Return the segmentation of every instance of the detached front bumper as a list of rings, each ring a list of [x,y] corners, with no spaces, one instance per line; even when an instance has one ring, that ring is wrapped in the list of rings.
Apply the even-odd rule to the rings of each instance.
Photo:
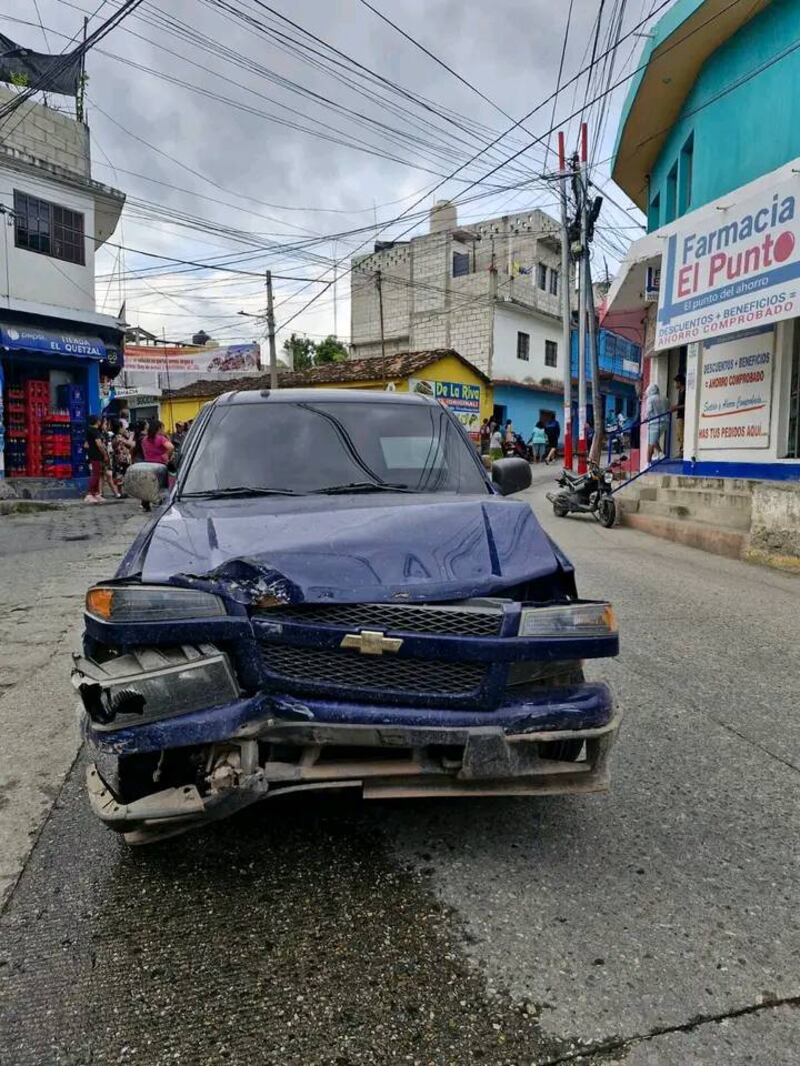
[[[133,843],[146,843],[226,816],[258,800],[300,790],[355,788],[367,799],[449,796],[493,796],[578,794],[604,791],[609,787],[608,759],[621,719],[606,684],[581,684],[569,688],[531,690],[508,699],[494,712],[445,710],[345,704],[262,695],[209,710],[109,732],[95,729],[84,715],[84,733],[99,757],[87,774],[89,796],[94,814]],[[124,804],[103,776],[102,764],[107,758],[179,748],[202,749],[206,773],[201,787],[195,782],[161,790]]]

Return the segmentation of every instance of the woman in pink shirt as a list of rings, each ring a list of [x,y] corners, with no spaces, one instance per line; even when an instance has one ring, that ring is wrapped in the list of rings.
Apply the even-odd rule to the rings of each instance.
[[[164,433],[164,426],[162,422],[152,419],[148,424],[147,432],[141,436],[141,449],[144,462],[158,463],[167,465],[175,449],[173,444]],[[142,500],[142,509],[148,513],[151,509],[151,503]]]
[[[161,421],[151,420],[148,425],[148,429],[141,442],[142,451],[145,462],[158,463],[165,465],[169,462],[170,457],[174,451],[174,446],[164,433],[164,425]]]

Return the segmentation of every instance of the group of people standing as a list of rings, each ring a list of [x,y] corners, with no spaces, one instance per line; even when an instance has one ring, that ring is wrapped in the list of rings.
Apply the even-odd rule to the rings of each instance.
[[[544,462],[546,466],[557,459],[561,429],[560,424],[553,413],[546,419],[539,419],[534,427],[531,439],[531,445],[533,449],[533,458],[536,463]]]
[[[520,438],[510,419],[503,424],[491,419],[485,419],[480,428],[481,444],[481,453],[488,456],[493,460],[502,458],[504,454],[511,455],[515,454]],[[528,442],[532,449],[534,462],[550,463],[556,459],[561,431],[560,424],[553,413],[546,419],[539,419]],[[527,447],[522,440],[523,451]]]
[[[85,445],[90,474],[88,490],[84,499],[87,504],[105,503],[103,488],[107,486],[113,498],[123,498],[122,486],[126,470],[134,462],[147,462],[160,463],[174,469],[178,451],[188,428],[184,423],[177,423],[172,439],[166,434],[163,422],[156,419],[132,423],[127,409],[122,409],[117,416],[101,416],[93,415],[89,417]]]

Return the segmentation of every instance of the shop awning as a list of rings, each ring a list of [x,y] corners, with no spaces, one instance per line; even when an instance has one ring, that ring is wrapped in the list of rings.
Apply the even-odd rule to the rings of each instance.
[[[606,298],[606,313],[614,313],[629,312],[642,309],[652,300],[657,297],[657,293],[647,295],[647,282],[648,270],[660,268],[665,238],[660,236],[661,230],[657,234],[649,234],[631,244],[626,257],[621,264]]]
[[[0,322],[0,346],[11,351],[28,351],[51,355],[108,361],[109,355],[106,346],[99,337],[73,332],[62,332],[15,324]]]

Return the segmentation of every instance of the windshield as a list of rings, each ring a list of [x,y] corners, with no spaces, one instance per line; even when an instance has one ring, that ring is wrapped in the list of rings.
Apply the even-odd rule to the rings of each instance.
[[[440,406],[385,402],[274,402],[235,404],[216,408],[206,426],[181,488],[181,495],[252,490],[281,490],[304,494],[329,491],[407,491],[431,493],[486,493],[488,489],[470,445]]]

